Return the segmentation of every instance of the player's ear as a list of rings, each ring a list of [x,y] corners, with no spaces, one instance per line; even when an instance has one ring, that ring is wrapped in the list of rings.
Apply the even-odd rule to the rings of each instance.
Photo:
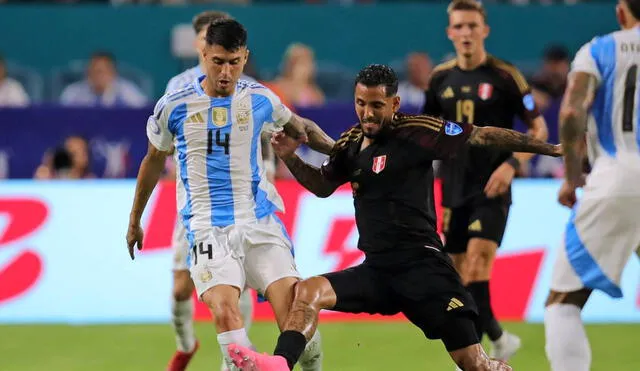
[[[626,24],[626,19],[624,11],[620,3],[619,2],[616,6],[616,17],[618,22],[620,26],[624,28],[625,22]]]
[[[398,111],[400,108],[401,99],[399,95],[395,95],[392,100],[392,108],[394,113]]]
[[[247,49],[245,51],[244,61],[245,65],[248,61],[249,55],[250,55],[250,51],[251,50]]]
[[[450,41],[453,41],[453,37],[452,30],[450,26],[447,26],[446,28],[446,32],[447,36]]]
[[[487,38],[489,36],[490,32],[490,26],[486,24],[485,23],[484,37]]]

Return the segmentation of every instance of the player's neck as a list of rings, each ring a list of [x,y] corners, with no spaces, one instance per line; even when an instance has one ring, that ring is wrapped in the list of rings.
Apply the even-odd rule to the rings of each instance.
[[[476,53],[467,58],[467,57],[458,54],[457,61],[458,67],[463,70],[471,70],[475,69],[484,63],[487,59],[487,52],[483,49]]]
[[[360,152],[364,150],[374,142],[374,139],[372,138],[364,137],[360,147]]]

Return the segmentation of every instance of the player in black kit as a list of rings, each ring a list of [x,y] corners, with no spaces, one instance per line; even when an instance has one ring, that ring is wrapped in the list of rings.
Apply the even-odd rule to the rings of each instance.
[[[489,290],[489,282],[496,252],[504,234],[511,200],[511,182],[521,165],[525,165],[531,157],[531,153],[513,153],[502,148],[470,147],[459,152],[456,158],[443,161],[439,172],[442,182],[443,229],[445,236],[445,251],[449,253],[464,283],[478,305],[479,317],[476,323],[480,338],[486,332],[492,343],[489,356],[506,361],[520,348],[520,340],[516,335],[503,331],[493,314]],[[484,47],[484,40],[488,34],[485,11],[480,3],[474,0],[454,0],[448,8],[449,24],[447,32],[456,49],[456,58],[435,68],[430,81],[423,113],[459,122],[472,123],[477,126],[496,125],[511,129],[516,115],[529,126],[528,135],[543,141],[547,139],[548,133],[545,121],[536,108],[527,82],[515,67],[488,54]]]
[[[397,113],[401,101],[397,94],[398,80],[392,69],[383,65],[371,65],[358,72],[355,89],[355,106],[360,122],[341,136],[325,164],[319,169],[307,164],[293,153],[299,143],[281,133],[272,138],[274,149],[301,184],[319,197],[328,197],[342,184],[350,182],[353,190],[359,239],[358,248],[365,252],[365,263],[352,268],[307,279],[297,284],[291,310],[273,356],[261,355],[249,349],[233,345],[228,349],[237,367],[253,370],[275,371],[292,369],[310,337],[315,333],[318,312],[323,309],[345,312],[391,315],[401,312],[431,339],[441,339],[456,364],[465,370],[512,370],[504,362],[488,359],[479,343],[474,324],[477,313],[473,300],[465,289],[447,254],[441,252],[442,244],[437,233],[433,193],[432,160],[439,158],[448,158],[456,154],[465,144],[539,153],[556,156],[560,155],[560,148],[531,138],[515,131],[492,127],[477,128],[470,124],[452,122],[429,116],[411,116]]]

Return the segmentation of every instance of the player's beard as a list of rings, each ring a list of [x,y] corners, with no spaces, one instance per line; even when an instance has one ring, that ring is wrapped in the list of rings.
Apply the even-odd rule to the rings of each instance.
[[[385,128],[388,126],[384,117],[379,119],[372,119],[361,122],[361,127],[365,124],[373,124],[379,126],[379,128],[374,132],[370,132],[366,131],[363,126],[363,131],[362,131],[364,136],[370,139],[374,139],[379,137],[385,130],[386,132]]]

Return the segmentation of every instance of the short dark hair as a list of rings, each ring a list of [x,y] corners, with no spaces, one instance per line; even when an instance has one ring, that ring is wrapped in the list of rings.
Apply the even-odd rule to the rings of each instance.
[[[451,15],[452,12],[457,10],[464,11],[475,11],[481,14],[485,23],[487,19],[487,14],[485,9],[480,1],[474,0],[453,0],[449,5],[447,9],[447,14]]]
[[[91,54],[91,60],[98,59],[105,59],[109,60],[112,64],[116,65],[116,59],[113,53],[106,51],[97,51]]]
[[[394,70],[389,66],[381,64],[371,64],[360,70],[355,79],[355,84],[362,84],[368,87],[372,87],[384,85],[385,87],[386,96],[388,97],[396,95],[398,90],[398,79]]]
[[[208,27],[206,35],[206,41],[208,45],[219,45],[229,51],[234,51],[247,45],[247,32],[243,25],[234,19],[227,18],[225,19],[219,19],[211,23]]]
[[[567,48],[562,45],[558,45],[552,44],[547,47],[544,52],[544,59],[547,61],[552,62],[569,61],[570,59],[569,52]]]
[[[640,20],[640,0],[623,0],[627,5],[633,16],[636,20]]]
[[[193,18],[192,23],[193,28],[196,34],[213,22],[219,19],[231,18],[230,14],[222,11],[205,11],[198,14]]]

